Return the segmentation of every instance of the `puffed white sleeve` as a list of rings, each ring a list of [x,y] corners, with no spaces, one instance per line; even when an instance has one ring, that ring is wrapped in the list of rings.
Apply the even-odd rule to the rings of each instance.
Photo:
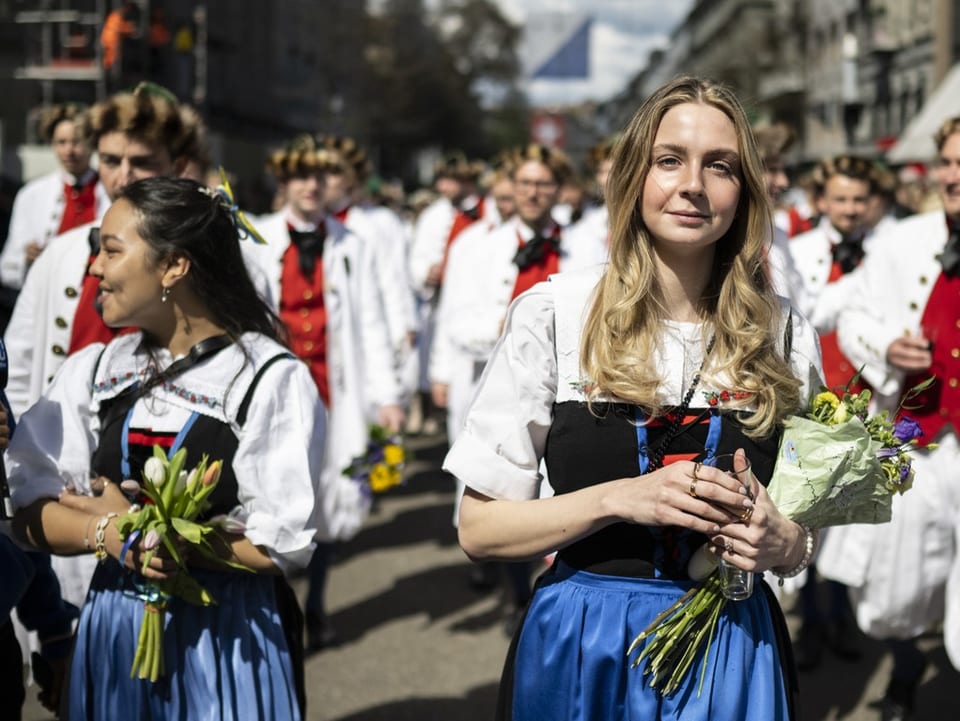
[[[558,377],[555,341],[555,312],[553,296],[548,284],[540,284],[519,297],[510,308],[504,330],[485,368],[462,430],[446,457],[443,467],[471,488],[489,497],[517,500],[538,498],[541,482],[539,468],[552,418],[557,393]]]
[[[312,554],[314,535],[324,531],[321,478],[326,430],[326,412],[306,365],[292,358],[275,362],[265,371],[252,395],[245,422],[238,432],[238,445],[232,464],[238,484],[239,507],[234,513],[246,526],[245,535],[253,544],[265,547],[271,558],[284,573],[306,566]]]
[[[67,359],[42,397],[18,419],[6,456],[11,499],[16,508],[23,508],[42,498],[57,498],[67,485],[71,485],[81,492],[89,492],[90,462],[99,435],[99,419],[91,399],[93,373],[105,346],[97,343],[83,349]]]

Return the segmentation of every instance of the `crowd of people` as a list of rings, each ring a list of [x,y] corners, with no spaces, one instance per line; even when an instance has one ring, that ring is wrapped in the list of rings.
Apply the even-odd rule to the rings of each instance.
[[[960,410],[960,118],[944,121],[935,168],[911,165],[894,172],[873,159],[846,154],[824,159],[792,183],[786,173],[793,135],[783,124],[751,127],[740,103],[725,85],[679,77],[645,100],[628,126],[580,160],[539,144],[510,148],[485,163],[452,151],[435,166],[432,186],[399,198],[371,192],[374,167],[356,139],[321,132],[300,134],[269,154],[265,169],[277,191],[271,213],[246,214],[223,176],[211,172],[204,121],[163,87],[145,83],[87,108],[60,104],[45,110],[42,128],[60,167],[18,191],[0,261],[0,282],[17,295],[4,335],[9,368],[0,434],[6,453],[12,523],[0,540],[4,577],[13,579],[0,598],[0,665],[12,679],[30,655],[45,706],[69,719],[107,719],[122,707],[138,718],[304,718],[303,655],[337,642],[324,603],[330,564],[362,526],[372,503],[369,490],[344,470],[367,450],[371,424],[392,435],[445,429],[451,448],[444,465],[458,488],[452,516],[479,590],[504,584],[506,629],[513,638],[496,711],[501,719],[797,719],[802,696],[793,669],[815,669],[826,650],[856,661],[862,631],[887,642],[895,660],[881,713],[884,721],[909,720],[927,661],[915,640],[930,629],[942,630],[950,659],[960,667],[960,493],[951,482]],[[912,412],[923,428],[915,490],[895,500],[891,524],[814,532],[783,517],[766,494],[783,422],[822,387],[871,388],[877,409],[896,409],[905,390],[934,375]],[[147,582],[178,576],[172,553],[118,531],[118,520],[142,500],[128,482],[142,477],[155,446],[224,459],[224,470],[206,518],[228,517],[213,546],[219,564],[190,556],[190,568],[220,602],[211,607],[171,600],[163,638],[167,671],[156,680],[130,678]],[[749,572],[770,572],[799,595],[802,626],[791,644],[774,588],[729,605],[717,630],[722,656],[710,674],[665,697],[628,677],[625,643],[689,589],[688,561],[702,547]],[[696,461],[722,452],[749,458],[752,474],[733,478]],[[288,582],[295,573],[309,579],[302,608]],[[10,683],[7,709],[23,705],[24,685]]]

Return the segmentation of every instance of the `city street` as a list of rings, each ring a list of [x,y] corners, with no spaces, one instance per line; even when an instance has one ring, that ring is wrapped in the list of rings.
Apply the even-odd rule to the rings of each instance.
[[[364,530],[341,550],[331,573],[328,601],[332,621],[338,636],[337,645],[307,659],[308,718],[313,721],[487,721],[492,718],[500,669],[508,641],[498,595],[479,595],[467,585],[470,566],[458,546],[451,523],[454,484],[438,470],[445,446],[441,438],[411,440],[416,459],[411,465],[407,485],[381,496]],[[878,644],[864,640],[865,658],[857,663],[842,662],[827,653],[819,670],[801,675],[803,721],[874,721],[880,718],[877,702],[883,693],[890,662]],[[919,694],[916,721],[954,721],[960,717],[960,696],[955,692],[960,676],[950,666],[937,640],[929,639],[933,661]],[[24,721],[41,721],[49,718],[34,700],[36,693],[31,687]],[[297,580],[298,592],[305,593],[305,581]]]

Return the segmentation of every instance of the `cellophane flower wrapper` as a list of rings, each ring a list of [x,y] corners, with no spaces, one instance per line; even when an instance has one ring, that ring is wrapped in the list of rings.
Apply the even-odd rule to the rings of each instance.
[[[857,523],[875,524],[890,521],[893,495],[885,484],[886,477],[879,458],[882,443],[873,439],[862,421],[855,416],[841,424],[829,426],[807,418],[793,416],[786,420],[778,455],[767,493],[780,512],[790,520],[814,528]]]

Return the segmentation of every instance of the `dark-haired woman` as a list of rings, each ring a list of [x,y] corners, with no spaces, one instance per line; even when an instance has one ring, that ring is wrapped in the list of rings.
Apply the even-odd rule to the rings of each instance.
[[[765,245],[772,223],[759,156],[742,106],[726,87],[694,78],[679,78],[654,93],[637,112],[615,149],[605,196],[610,210],[610,263],[593,273],[559,274],[515,300],[498,345],[488,363],[464,425],[444,465],[468,486],[460,510],[459,541],[471,558],[512,560],[537,557],[559,548],[556,562],[534,592],[501,685],[501,717],[515,721],[685,720],[698,721],[784,721],[791,717],[790,664],[780,652],[788,649],[777,604],[762,586],[749,599],[727,603],[719,619],[701,688],[698,663],[675,692],[662,697],[626,656],[631,641],[693,585],[687,564],[700,547],[749,572],[798,573],[812,553],[813,533],[782,517],[765,492],[777,454],[779,422],[799,409],[819,378],[816,339],[808,323],[776,299],[765,271]],[[751,460],[753,470],[735,478],[696,461],[734,452]],[[538,499],[540,461],[544,459],[555,497]]]
[[[24,415],[9,459],[16,528],[31,544],[61,554],[97,553],[101,557],[81,616],[69,685],[69,719],[111,719],[121,712],[130,718],[173,719],[300,718],[293,660],[281,617],[289,589],[280,575],[308,563],[315,534],[324,534],[318,483],[325,430],[325,412],[307,368],[278,341],[276,320],[260,300],[245,270],[239,246],[237,220],[228,200],[190,181],[155,177],[125,187],[103,220],[100,251],[90,271],[98,277],[103,318],[111,326],[137,327],[141,331],[83,349],[67,361],[44,397]],[[167,673],[154,683],[129,677],[144,605],[139,588],[143,548],[136,543],[125,554],[114,514],[126,512],[130,502],[117,486],[124,479],[138,479],[154,444],[187,450],[190,467],[205,453],[226,463],[209,515],[227,514],[242,524],[242,533],[222,535],[222,554],[255,572],[191,567],[191,571],[211,592],[218,604],[205,607],[170,600],[163,637]],[[175,570],[169,558],[157,553],[143,575],[161,578]]]

